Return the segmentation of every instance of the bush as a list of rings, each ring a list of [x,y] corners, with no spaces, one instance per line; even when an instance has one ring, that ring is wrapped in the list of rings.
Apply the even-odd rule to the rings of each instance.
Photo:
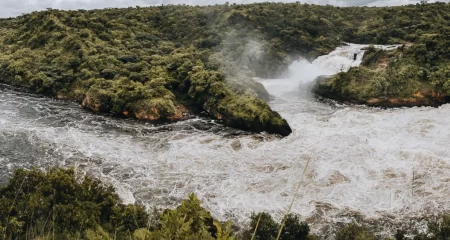
[[[431,236],[429,239],[443,240],[447,240],[450,239],[450,215],[443,215],[437,220],[431,221],[428,225],[429,236],[430,234]]]
[[[54,232],[61,239],[84,233],[87,229],[95,229],[102,227],[111,233],[132,232],[137,229],[145,226],[148,216],[144,208],[140,206],[121,204],[118,196],[112,187],[103,184],[98,180],[88,177],[79,177],[73,169],[51,169],[46,172],[36,169],[31,170],[17,170],[6,186],[0,187],[0,226],[6,226],[2,236],[6,239],[19,239],[25,234],[29,236],[36,236],[43,233]]]
[[[214,225],[214,220],[209,212],[200,206],[202,204],[195,195],[191,194],[188,200],[183,200],[181,206],[173,210],[166,210],[161,217],[160,224],[160,228],[156,231],[152,233],[152,239],[171,239],[175,240],[182,239],[213,239],[217,234],[217,229]]]
[[[364,227],[360,226],[355,223],[351,223],[341,229],[336,233],[335,240],[374,240],[375,236],[371,233],[367,231]]]
[[[255,240],[267,240],[276,239],[280,228],[282,224],[275,222],[270,214],[264,212],[257,214],[252,214],[251,218],[250,227],[243,234],[243,239],[251,239],[254,233],[255,235]],[[310,229],[306,222],[301,222],[298,215],[290,214],[286,216],[286,220],[285,225],[282,231],[280,236],[280,240],[305,240],[310,239],[308,234]]]

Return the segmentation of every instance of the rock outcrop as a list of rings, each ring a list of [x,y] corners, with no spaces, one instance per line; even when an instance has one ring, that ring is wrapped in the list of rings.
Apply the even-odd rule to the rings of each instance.
[[[212,116],[217,119],[221,120],[224,124],[228,126],[251,131],[256,132],[265,132],[287,136],[291,134],[292,130],[286,120],[281,117],[278,113],[270,109],[266,103],[259,99],[257,99],[244,95],[240,96],[236,95],[235,96],[222,99],[218,101],[215,99],[209,99],[204,105],[204,109]]]

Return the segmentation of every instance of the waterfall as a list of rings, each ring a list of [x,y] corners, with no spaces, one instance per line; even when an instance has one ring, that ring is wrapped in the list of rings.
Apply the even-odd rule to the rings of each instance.
[[[366,50],[370,45],[351,44],[347,43],[346,46],[339,47],[328,55],[321,56],[312,62],[314,65],[318,65],[325,69],[329,70],[333,74],[340,72],[344,72],[348,71],[352,67],[356,67],[361,64]],[[394,50],[402,45],[374,45],[375,48],[386,50]]]
[[[362,62],[363,57],[365,52],[364,48],[367,46],[365,45],[350,44],[346,46],[339,47],[328,55],[321,56],[312,62],[314,65],[318,65],[327,70],[333,74],[343,71],[346,72],[352,67],[359,66]]]
[[[305,59],[300,59],[293,62],[289,67],[286,79],[277,80],[285,86],[297,86],[300,84],[306,84],[312,82],[317,77],[323,75],[333,75],[342,72],[346,72],[352,67],[360,66],[362,62],[366,49],[371,45],[353,44],[347,43],[343,46],[338,47],[333,51],[326,55],[320,56],[312,62],[310,62]],[[402,45],[373,45],[376,49],[391,50],[395,50]]]

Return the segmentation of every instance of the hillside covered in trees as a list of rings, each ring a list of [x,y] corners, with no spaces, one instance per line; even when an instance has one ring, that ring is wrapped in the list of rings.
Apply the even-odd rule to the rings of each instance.
[[[0,82],[27,88],[32,91],[63,99],[73,99],[95,112],[109,112],[117,115],[155,122],[178,121],[184,119],[186,114],[204,112],[230,126],[253,131],[265,131],[285,136],[291,133],[289,125],[262,100],[269,100],[267,91],[252,77],[275,77],[281,74],[291,62],[301,56],[311,59],[328,52],[344,42],[375,44],[415,43],[412,53],[402,55],[404,62],[414,62],[406,68],[420,67],[422,72],[415,75],[413,80],[427,83],[434,92],[445,93],[449,75],[442,69],[448,61],[447,41],[446,33],[450,28],[450,5],[445,3],[425,4],[387,8],[317,6],[297,3],[260,3],[247,5],[183,6],[164,6],[141,8],[67,11],[53,10],[28,14],[16,18],[0,20]],[[356,80],[369,83],[375,86],[370,92],[370,98],[389,93],[395,95],[399,91],[380,91],[385,83],[374,83],[372,76]],[[348,75],[340,74],[343,89],[350,85],[352,70]],[[410,81],[410,75],[400,75],[401,81]],[[340,95],[346,91],[333,86],[333,90]],[[400,85],[391,84],[393,89]]]

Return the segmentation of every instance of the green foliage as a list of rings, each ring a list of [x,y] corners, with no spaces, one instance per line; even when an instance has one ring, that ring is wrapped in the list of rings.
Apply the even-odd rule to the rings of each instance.
[[[450,215],[444,215],[437,219],[429,222],[428,227],[428,231],[429,233],[427,238],[424,239],[430,239],[443,240],[450,239]]]
[[[237,239],[232,235],[234,235],[233,232],[232,223],[231,221],[227,221],[225,224],[221,224],[219,221],[215,220],[214,221],[214,226],[215,226],[217,230],[216,235],[216,239],[219,240],[233,240]]]
[[[406,240],[409,239],[405,237],[405,233],[406,235],[405,231],[401,230],[397,230],[396,234],[394,235],[394,239],[397,240]]]
[[[305,222],[300,222],[298,215],[293,215],[291,214],[287,216],[285,226],[281,234],[280,239],[285,240],[305,240],[310,239],[308,234],[310,230],[309,225]]]
[[[258,240],[265,239],[269,240],[274,239],[276,238],[280,225],[276,222],[275,222],[270,214],[264,212],[262,213],[256,214],[252,214],[251,218],[250,227],[244,234],[244,238],[247,239],[251,239],[254,234],[254,239]],[[257,230],[255,233],[255,229]]]
[[[100,181],[87,177],[79,179],[73,169],[52,169],[46,172],[38,170],[17,170],[8,184],[0,188],[0,226],[6,226],[2,236],[7,239],[14,239],[26,234],[32,236],[36,236],[54,231],[59,238],[68,238],[78,233],[82,234],[86,229],[100,229],[100,226],[112,232],[120,233],[134,230],[146,225],[148,217],[144,208],[140,206],[120,204],[119,198],[112,187],[103,185]]]
[[[46,172],[36,169],[28,171],[18,169],[6,186],[0,186],[0,239],[76,239],[101,240],[120,239],[153,240],[168,239],[172,240],[181,239],[205,239],[234,240],[231,222],[222,224],[213,218],[210,213],[201,207],[201,203],[195,195],[191,194],[187,200],[183,200],[180,206],[173,210],[167,209],[159,218],[155,226],[149,226],[149,215],[142,205],[122,205],[112,187],[103,185],[100,181],[87,177],[78,177],[73,169],[52,169]]]
[[[387,55],[387,51],[385,51],[381,49],[376,49],[372,44],[366,51],[364,55],[363,60],[361,64],[362,66],[371,67],[376,67],[376,66],[381,59]]]
[[[175,240],[188,239],[213,239],[217,234],[217,228],[214,224],[214,220],[210,214],[205,209],[201,207],[201,203],[195,195],[191,194],[188,200],[183,200],[181,206],[173,210],[166,210],[161,217],[160,223],[161,225],[160,229],[152,233],[152,239],[171,239]]]
[[[335,236],[335,240],[373,240],[376,238],[375,237],[372,233],[368,232],[365,228],[360,226],[355,223],[351,223],[346,226],[338,231]]]
[[[104,230],[100,227],[97,227],[97,229],[93,230],[90,229],[86,231],[86,239],[91,240],[112,240],[111,236]]]
[[[250,228],[246,230],[243,234],[243,239],[250,239],[254,236],[254,240],[267,240],[276,239],[279,230],[281,226],[279,223],[275,222],[270,214],[262,212],[264,213],[252,214],[250,224]],[[280,240],[303,240],[312,239],[309,235],[310,228],[306,222],[301,222],[297,215],[289,214],[286,220],[285,226],[280,236]]]

